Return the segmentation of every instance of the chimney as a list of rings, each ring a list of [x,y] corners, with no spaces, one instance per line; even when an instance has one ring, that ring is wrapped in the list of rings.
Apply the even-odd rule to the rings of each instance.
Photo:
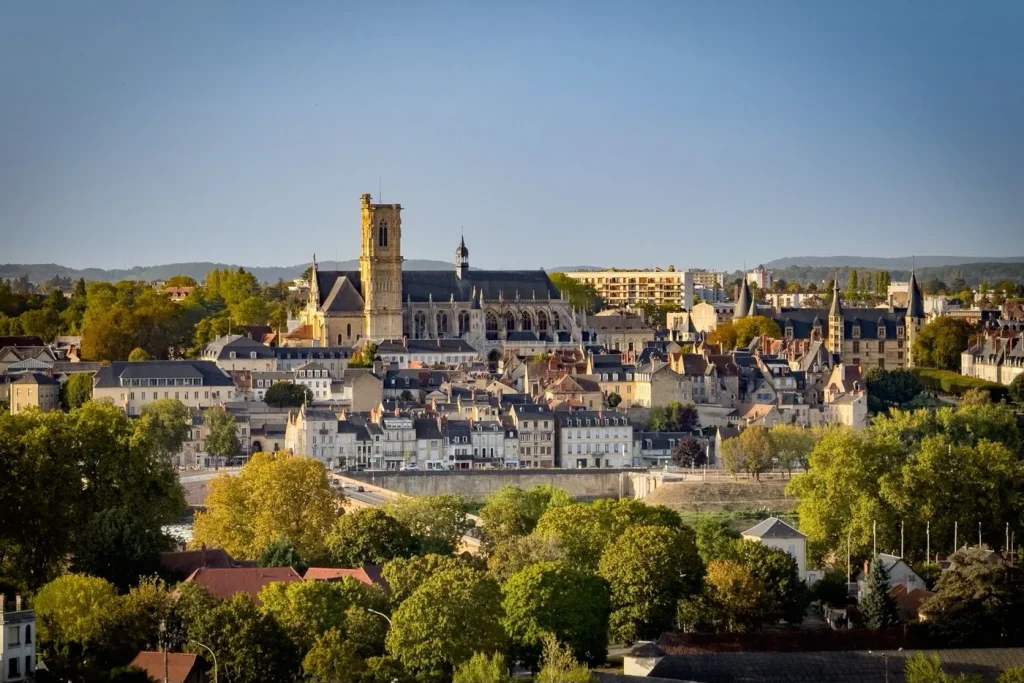
[[[22,596],[20,595],[16,595],[15,600],[15,611],[21,612],[22,608]]]
[[[404,335],[402,339],[403,347],[406,350],[408,350],[408,337]]]
[[[0,593],[0,615],[6,610],[5,594]],[[2,634],[0,634],[0,637],[2,637]]]

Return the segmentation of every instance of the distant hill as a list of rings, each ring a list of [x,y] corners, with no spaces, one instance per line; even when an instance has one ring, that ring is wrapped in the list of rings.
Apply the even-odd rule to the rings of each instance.
[[[1005,280],[1018,284],[1024,283],[1024,260],[1016,262],[1011,261],[967,263],[962,264],[924,267],[918,266],[914,272],[921,283],[934,278],[949,285],[958,278],[963,278],[970,286],[975,287],[985,280],[993,285]],[[907,281],[910,276],[910,270],[896,267],[854,265],[848,264],[825,266],[792,265],[784,267],[772,266],[766,263],[765,267],[772,271],[773,279],[804,284],[813,283],[820,285],[833,278],[837,278],[841,288],[845,288],[848,281],[850,270],[866,271],[887,270],[892,281]],[[728,276],[729,281],[743,276],[741,271],[736,271]]]
[[[544,269],[548,272],[562,272],[560,273],[569,272],[594,271],[605,270],[605,268],[601,266],[583,265],[578,266],[561,266]]]
[[[770,269],[778,269],[796,266],[805,267],[848,267],[896,270],[908,270],[915,268],[935,267],[982,263],[1024,263],[1024,256],[1012,257],[979,257],[947,256],[885,257],[835,256],[822,257],[807,256],[803,257],[790,257],[764,262],[764,267]]]
[[[175,275],[187,275],[201,282],[210,270],[228,268],[237,269],[240,265],[208,262],[191,262],[149,266],[140,266],[129,269],[101,269],[95,268],[75,269],[55,264],[0,264],[0,278],[9,279],[27,275],[30,281],[37,284],[58,276],[75,279],[84,278],[88,281],[107,281],[134,280],[149,281],[166,280]],[[242,267],[262,282],[275,282],[280,279],[289,280],[299,277],[310,264],[279,267]],[[403,268],[410,270],[447,270],[455,268],[451,262],[412,259],[403,262]],[[323,261],[318,264],[323,270],[359,270],[358,260],[342,261]]]

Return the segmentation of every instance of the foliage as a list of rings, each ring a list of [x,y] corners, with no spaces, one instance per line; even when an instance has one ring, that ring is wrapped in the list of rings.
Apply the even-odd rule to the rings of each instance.
[[[205,510],[195,516],[193,543],[225,548],[233,557],[258,558],[271,542],[281,539],[289,540],[303,558],[319,558],[325,553],[327,536],[338,516],[339,502],[329,484],[322,464],[311,458],[279,453],[256,453],[235,477],[223,474],[211,482]]]
[[[769,459],[790,474],[794,468],[806,469],[810,454],[819,436],[819,431],[792,424],[779,424],[772,427],[768,432],[768,442],[771,454]]]
[[[559,644],[554,636],[549,635],[545,638],[543,648],[542,666],[535,679],[535,683],[593,683],[594,678],[587,666],[576,661],[570,648]]]
[[[339,581],[302,581],[267,584],[260,591],[261,610],[275,620],[301,652],[306,652],[312,647],[317,638],[333,628],[343,633],[346,625],[346,612],[351,606],[380,607],[381,597],[372,589],[351,577],[346,577]]]
[[[745,428],[738,436],[727,439],[722,443],[723,460],[726,467],[731,473],[736,474],[741,472],[749,474],[759,481],[761,474],[770,470],[772,465],[773,451],[768,429],[761,425],[752,425]]]
[[[609,510],[594,505],[572,504],[548,509],[538,521],[535,533],[541,539],[557,542],[562,549],[567,563],[572,566],[588,570],[596,569],[599,559],[606,545],[616,534],[614,522]]]
[[[91,401],[69,413],[31,411],[17,415],[0,415],[0,499],[0,577],[24,590],[34,590],[63,570],[68,558],[89,549],[79,547],[87,538],[87,531],[104,526],[92,518],[106,510],[121,509],[136,538],[158,533],[162,525],[176,521],[186,508],[182,489],[175,472],[167,462],[133,441],[133,422],[110,403]]]
[[[947,673],[942,669],[940,660],[937,655],[927,655],[923,653],[918,653],[907,660],[904,669],[904,678],[907,683],[981,683],[984,679],[979,675],[969,675],[963,674],[956,676]]]
[[[74,571],[106,579],[123,591],[138,583],[140,577],[156,575],[160,568],[160,553],[169,550],[172,545],[171,540],[160,530],[123,507],[104,509],[96,514],[88,521],[77,545],[72,564]]]
[[[133,440],[150,448],[153,453],[165,458],[169,458],[177,454],[188,437],[191,429],[191,415],[189,409],[177,399],[168,398],[155,400],[143,407],[133,435]]]
[[[502,588],[505,617],[504,626],[512,643],[515,658],[533,665],[539,660],[544,639],[547,635],[553,635],[572,650],[575,658],[594,664],[604,663],[607,652],[607,636],[610,607],[608,589],[604,581],[592,574],[568,567],[564,563],[546,562],[530,566],[513,575]]]
[[[610,587],[613,612],[610,617],[609,637],[616,642],[632,643],[639,639],[658,636],[671,626],[678,600],[694,592],[699,588],[703,572],[703,565],[697,552],[694,532],[687,527],[677,529],[653,526],[636,526],[628,529],[608,546],[600,560],[599,575],[607,581]]]
[[[312,391],[304,385],[298,384],[288,381],[280,381],[274,383],[265,393],[264,398],[264,402],[271,406],[282,407],[297,407],[313,401]]]
[[[466,567],[467,563],[460,557],[455,557],[448,555],[428,554],[414,556],[409,558],[397,557],[386,562],[382,569],[382,573],[389,586],[389,598],[393,604],[398,605],[407,598],[421,585],[429,578],[438,572]]]
[[[910,401],[921,393],[922,389],[921,381],[915,373],[904,368],[884,369],[872,367],[865,373],[864,378],[865,385],[868,392],[869,408],[874,412],[879,412],[889,407],[898,407]]]
[[[510,486],[504,487],[488,497],[484,506],[480,509],[479,514],[482,523],[480,530],[484,543],[488,548],[492,548],[498,543],[511,538],[525,536],[532,532],[543,513],[549,508],[570,504],[572,500],[565,491],[550,486],[540,485],[526,490]]]
[[[439,572],[425,581],[392,615],[393,624],[387,636],[387,651],[408,669],[425,675],[449,672],[477,652],[499,652],[504,650],[505,635],[501,625],[502,612],[500,591],[497,584],[484,573],[467,568],[458,568]]]
[[[115,587],[101,578],[78,574],[66,574],[42,586],[33,601],[40,643],[43,655],[57,659],[63,659],[71,652],[78,652],[85,656],[101,642],[108,620],[116,605],[117,595]]]
[[[212,407],[205,410],[203,414],[203,420],[207,429],[206,450],[209,454],[217,457],[228,458],[235,456],[241,451],[241,443],[237,434],[237,427],[234,416],[223,408]]]
[[[672,460],[674,464],[680,467],[700,467],[707,464],[707,454],[705,449],[697,439],[690,437],[685,437],[678,440],[672,451]]]
[[[665,407],[655,406],[649,411],[647,429],[653,431],[692,432],[699,427],[699,416],[693,404],[683,404],[677,401],[671,401]]]
[[[470,659],[458,666],[455,670],[452,683],[514,683],[514,680],[510,674],[507,660],[503,654],[495,653],[491,656],[481,653],[475,653]]]
[[[304,560],[292,541],[286,538],[280,538],[270,542],[258,559],[258,567],[291,567],[302,575],[308,567],[308,563]]]
[[[987,392],[992,402],[999,402],[1008,396],[1008,387],[999,383],[991,382],[979,378],[962,375],[955,371],[916,367],[910,370],[918,377],[923,387],[932,391],[940,391],[947,394],[961,396],[973,389],[981,389]]]
[[[172,649],[183,649],[189,646],[192,630],[199,619],[213,609],[216,605],[217,601],[210,592],[198,584],[191,582],[181,582],[175,589],[175,598],[169,604],[166,619],[167,630],[165,635],[168,646]]]
[[[926,613],[934,635],[949,645],[959,647],[1011,645],[1019,645],[1024,637],[1024,630],[1018,617],[1024,604],[1024,569],[989,558],[985,550],[977,548],[954,553],[949,570],[942,574],[935,588],[935,595],[922,606],[921,611]]]
[[[926,325],[919,330],[914,341],[913,351],[915,364],[919,366],[955,371],[959,371],[962,352],[967,349],[970,337],[973,331],[972,325],[963,319],[941,316]]]
[[[858,605],[867,627],[874,630],[895,626],[899,622],[897,604],[890,592],[890,583],[889,574],[881,562],[873,561],[871,566],[863,596]]]
[[[751,631],[761,626],[765,621],[762,607],[765,600],[765,586],[747,568],[733,560],[715,559],[708,563],[703,591],[699,594],[680,601],[677,614],[677,624],[684,632],[716,632],[739,633]]]
[[[803,620],[809,598],[805,584],[800,580],[797,561],[794,557],[783,551],[752,540],[736,541],[736,555],[738,563],[750,572],[751,576],[763,585],[764,595],[760,608],[761,617],[765,623],[774,623],[784,619],[791,624],[798,624]]]
[[[421,551],[450,554],[457,548],[464,534],[473,526],[473,522],[467,518],[464,501],[460,496],[452,494],[441,494],[421,498],[405,497],[388,504],[387,512],[410,530],[419,540]]]
[[[397,557],[409,557],[418,551],[418,543],[407,526],[379,508],[364,508],[351,511],[339,517],[326,540],[329,555],[337,566],[348,567],[356,567],[366,564],[382,564]]]
[[[815,582],[811,590],[811,598],[833,607],[841,607],[849,604],[849,591],[846,573],[836,568],[825,572],[822,578]]]
[[[1014,403],[1020,404],[1024,404],[1024,372],[1015,377],[1008,387],[1008,395]]]
[[[705,515],[694,524],[695,541],[699,556],[705,564],[715,559],[725,559],[733,557],[735,553],[735,541],[741,538],[740,534],[722,521],[711,516]]]
[[[942,574],[942,566],[935,562],[923,562],[914,565],[914,572],[924,581],[926,590],[933,591],[937,583]]]
[[[348,368],[372,368],[377,355],[377,344],[368,341],[359,349],[355,352],[350,360]]]
[[[757,315],[730,321],[719,325],[707,336],[707,341],[712,344],[720,345],[723,351],[748,347],[752,340],[764,335],[771,339],[782,339],[782,331],[774,320],[765,316]]]
[[[141,650],[153,650],[161,645],[161,624],[165,622],[171,612],[173,601],[165,583],[161,579],[149,578],[143,580],[126,594],[118,598],[105,629],[105,638],[106,660],[114,662],[129,662]]]
[[[491,576],[500,583],[504,583],[515,573],[531,565],[541,562],[552,562],[565,560],[565,553],[558,538],[540,536],[536,534],[524,537],[511,537],[496,544],[491,548],[487,558],[488,570]]]
[[[299,656],[286,635],[272,617],[260,611],[248,595],[240,593],[219,603],[198,617],[189,632],[190,638],[209,647],[216,655],[220,675],[233,683],[260,683],[271,680],[290,680],[300,663]]]
[[[195,279],[187,275],[178,274],[180,275],[175,275],[167,279],[164,284],[165,288],[174,287],[196,287],[198,284]]]
[[[998,679],[998,683],[1024,683],[1024,666],[1017,666],[1015,667],[1011,667],[1003,671]]]
[[[151,360],[150,354],[144,349],[140,347],[137,347],[131,351],[128,357],[128,362],[139,362]]]
[[[559,272],[553,272],[548,274],[551,281],[560,292],[566,294],[572,307],[580,310],[589,315],[597,313],[604,308],[605,303],[598,294],[596,288],[591,284],[581,282]]]
[[[336,629],[331,629],[316,638],[314,643],[302,661],[302,670],[315,680],[327,683],[363,683],[363,675],[366,669],[365,662],[359,656],[354,645],[343,638],[342,633]]]
[[[606,398],[606,402],[609,408],[615,408],[619,406],[622,402],[622,398],[619,394],[614,392],[610,392]]]
[[[61,404],[64,409],[69,411],[80,407],[92,398],[93,376],[91,373],[74,373],[69,376],[60,389],[60,394]]]

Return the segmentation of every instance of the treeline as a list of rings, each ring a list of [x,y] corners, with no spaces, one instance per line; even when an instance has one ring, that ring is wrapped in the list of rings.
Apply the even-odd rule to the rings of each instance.
[[[983,262],[950,266],[916,268],[915,273],[919,282],[933,280],[950,284],[961,279],[970,287],[977,287],[983,282],[988,282],[993,285],[1003,281],[1018,285],[1024,284],[1024,263]],[[861,273],[870,273],[873,279],[875,272],[888,272],[892,281],[906,281],[910,279],[911,270],[871,268],[848,266],[822,267],[812,266],[790,266],[783,268],[772,269],[773,279],[781,279],[806,285],[812,283],[819,287],[824,283],[837,278],[840,283],[848,282],[851,270]],[[742,271],[737,271],[727,279],[735,279],[743,276]]]

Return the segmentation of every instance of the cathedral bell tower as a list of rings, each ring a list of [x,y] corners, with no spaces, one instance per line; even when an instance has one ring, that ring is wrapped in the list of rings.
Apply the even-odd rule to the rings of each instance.
[[[365,336],[375,342],[387,339],[401,339],[403,335],[402,298],[401,213],[401,206],[397,204],[372,204],[371,194],[362,194],[361,199],[362,225],[362,235],[360,263],[360,280],[364,304],[364,324]]]

